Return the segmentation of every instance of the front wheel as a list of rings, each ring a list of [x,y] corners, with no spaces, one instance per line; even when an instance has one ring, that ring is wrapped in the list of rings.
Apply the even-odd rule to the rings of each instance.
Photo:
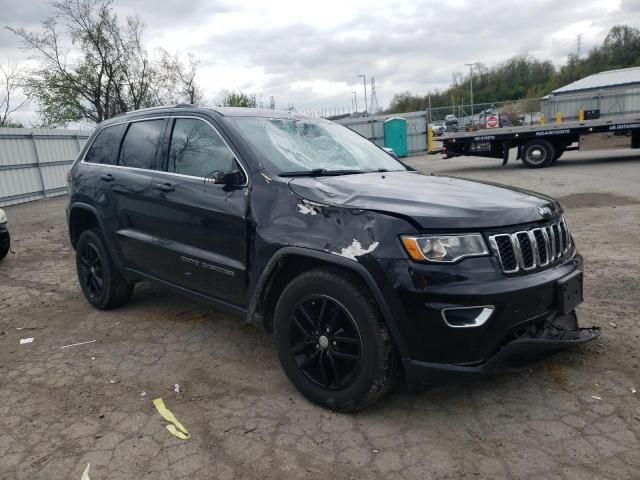
[[[318,268],[296,277],[285,289],[276,306],[274,322],[274,336],[281,364],[287,376],[303,395],[316,404],[337,411],[346,412],[364,409],[379,400],[392,386],[396,367],[396,353],[387,327],[370,295],[356,277],[337,269],[329,268]]]
[[[521,150],[521,157],[526,166],[533,168],[543,168],[548,166],[553,162],[555,155],[555,147],[549,142],[545,140],[532,140],[523,146]]]
[[[82,290],[87,300],[96,308],[104,310],[121,306],[129,301],[133,293],[134,285],[126,280],[118,271],[105,246],[100,234],[93,230],[86,230],[81,234],[76,247],[76,263],[78,278]]]

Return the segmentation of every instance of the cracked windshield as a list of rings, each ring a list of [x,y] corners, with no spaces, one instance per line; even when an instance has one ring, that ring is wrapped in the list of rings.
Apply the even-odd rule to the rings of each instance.
[[[263,157],[264,161],[279,173],[305,171],[323,169],[328,171],[345,170],[350,172],[393,171],[406,170],[404,166],[387,153],[359,135],[342,126],[321,121],[306,121],[294,119],[239,117],[233,121],[244,136]]]

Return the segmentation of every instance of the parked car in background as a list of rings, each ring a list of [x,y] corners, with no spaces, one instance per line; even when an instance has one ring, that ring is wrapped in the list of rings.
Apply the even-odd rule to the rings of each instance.
[[[458,124],[458,120],[456,116],[452,114],[446,115],[445,122],[446,131],[449,132],[457,132],[458,130],[459,125]]]
[[[97,127],[71,168],[68,222],[80,285],[87,300],[98,309],[114,308],[131,300],[135,283],[147,279],[245,317],[272,332],[282,368],[292,383],[311,401],[336,411],[352,411],[368,407],[384,395],[402,373],[410,385],[436,382],[445,377],[485,373],[513,365],[525,355],[537,356],[597,338],[599,330],[578,328],[575,307],[582,302],[582,263],[557,201],[542,195],[487,183],[427,175],[409,168],[379,147],[345,127],[332,122],[274,110],[226,108],[206,109],[185,105],[133,112],[108,120]]]
[[[10,234],[8,228],[7,222],[7,218],[4,210],[0,209],[0,259],[4,259],[10,250]]]
[[[445,131],[445,129],[444,124],[436,123],[432,123],[434,124],[429,124],[430,127],[434,136],[441,136]]]

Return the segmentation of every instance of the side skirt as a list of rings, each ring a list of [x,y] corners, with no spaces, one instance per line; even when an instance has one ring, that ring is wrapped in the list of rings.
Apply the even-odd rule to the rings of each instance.
[[[168,288],[179,293],[197,300],[211,305],[232,314],[245,317],[247,313],[247,309],[231,303],[212,297],[203,294],[160,279],[131,268],[125,268],[126,272],[138,278],[144,279]]]

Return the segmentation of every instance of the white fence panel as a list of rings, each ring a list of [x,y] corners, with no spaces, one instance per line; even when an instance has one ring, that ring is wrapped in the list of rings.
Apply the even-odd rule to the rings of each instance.
[[[0,128],[0,207],[39,199],[66,193],[67,187],[66,172],[89,136],[91,131]]]

